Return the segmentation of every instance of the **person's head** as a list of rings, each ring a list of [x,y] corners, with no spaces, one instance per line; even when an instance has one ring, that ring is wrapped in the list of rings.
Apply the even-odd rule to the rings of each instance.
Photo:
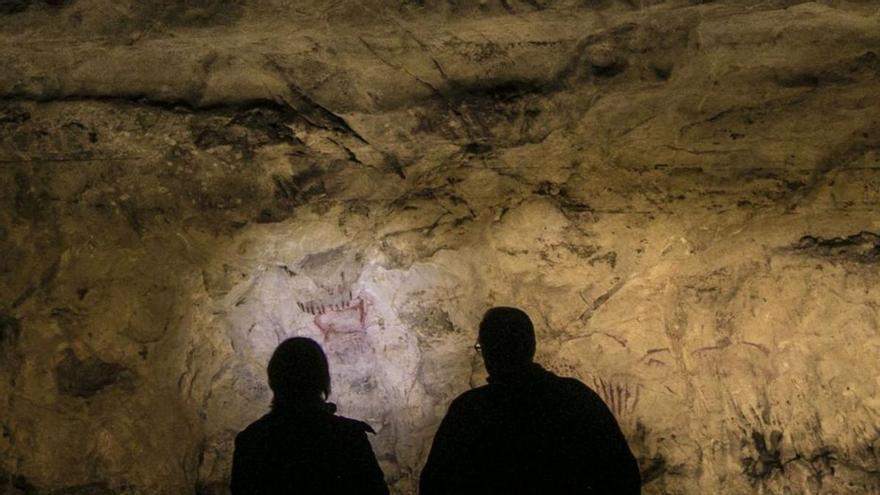
[[[533,325],[527,314],[520,309],[509,307],[495,307],[490,309],[484,314],[479,327],[479,341],[486,368],[490,375],[495,375],[513,371],[527,366],[532,362],[536,348],[536,343]]]
[[[319,344],[310,338],[302,337],[295,337],[284,340],[277,348],[270,359],[267,370],[270,389],[274,392],[273,406],[320,401],[324,400],[329,396],[331,388],[328,363],[325,355]]]

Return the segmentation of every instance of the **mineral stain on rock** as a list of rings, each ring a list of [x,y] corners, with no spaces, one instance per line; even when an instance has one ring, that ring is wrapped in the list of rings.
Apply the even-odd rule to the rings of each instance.
[[[138,7],[137,12],[146,19],[153,20],[157,19],[168,26],[205,26],[231,24],[238,20],[242,14],[244,2],[240,0],[158,0],[149,2],[142,2]]]
[[[9,315],[0,313],[0,349],[2,349],[6,346],[14,344],[21,334],[21,321]]]
[[[14,14],[25,11],[30,5],[32,0],[0,0],[0,14]]]
[[[757,482],[769,478],[775,470],[783,471],[784,467],[781,457],[781,445],[783,436],[781,431],[773,430],[767,439],[763,432],[753,431],[751,435],[751,440],[753,443],[753,448],[757,451],[757,456],[744,458],[742,461],[744,474],[754,482]]]
[[[658,454],[649,459],[639,460],[643,462],[640,465],[640,472],[643,485],[651,482],[662,476],[667,471],[667,464],[666,460],[663,456]]]
[[[15,125],[23,123],[31,119],[31,114],[23,108],[13,105],[2,107],[0,107],[0,126],[9,125]]]
[[[32,4],[34,0],[0,0],[0,15],[7,14],[15,14],[26,11]],[[42,0],[44,4],[50,7],[59,8],[71,3],[74,0]]]
[[[75,485],[52,491],[49,495],[118,495],[120,492],[109,487],[106,482],[96,482],[78,485]]]
[[[130,375],[128,368],[119,364],[106,362],[97,357],[91,356],[85,359],[79,359],[73,350],[67,348],[62,359],[55,369],[56,386],[60,394],[73,397],[86,398],[92,397],[107,387],[117,383]]]
[[[37,487],[24,476],[9,472],[0,467],[0,492],[4,495],[39,495],[40,493]]]
[[[197,118],[192,125],[193,142],[199,149],[207,149],[218,146],[228,145],[248,158],[252,157],[258,148],[273,144],[286,143],[292,145],[303,144],[295,135],[290,125],[302,119],[288,108],[272,104],[261,104],[229,114],[222,113],[215,118]]]
[[[43,219],[50,207],[48,195],[41,180],[22,172],[17,172],[14,179],[17,187],[14,199],[14,203],[15,211],[21,218],[33,221]]]
[[[320,196],[326,193],[326,188],[323,179],[324,171],[316,165],[312,165],[303,170],[288,176],[274,175],[272,179],[275,185],[275,196],[281,204],[288,208],[292,208],[302,204],[313,198]]]

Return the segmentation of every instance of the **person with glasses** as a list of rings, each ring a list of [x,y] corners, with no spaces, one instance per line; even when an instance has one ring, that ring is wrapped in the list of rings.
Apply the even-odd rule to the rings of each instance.
[[[640,476],[638,466],[613,415],[597,394],[577,379],[558,377],[533,361],[536,345],[533,325],[527,314],[521,310],[509,307],[495,307],[486,312],[480,324],[476,349],[482,356],[489,376],[487,385],[465,392],[453,401],[439,427],[420,479],[420,495],[517,494],[604,494],[627,495],[640,493]]]

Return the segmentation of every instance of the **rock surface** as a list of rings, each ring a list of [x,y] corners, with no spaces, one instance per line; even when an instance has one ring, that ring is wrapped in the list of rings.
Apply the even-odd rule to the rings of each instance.
[[[331,361],[334,396],[341,413],[368,421],[377,431],[373,444],[395,494],[413,493],[434,431],[451,398],[485,378],[471,347],[479,316],[490,304],[518,305],[533,315],[539,334],[539,362],[593,386],[615,412],[642,466],[645,493],[880,493],[880,12],[871,1],[482,0],[405,2],[236,0],[66,1],[0,0],[0,494],[220,494],[226,492],[234,434],[268,407],[265,363],[280,339],[303,334],[321,341]]]

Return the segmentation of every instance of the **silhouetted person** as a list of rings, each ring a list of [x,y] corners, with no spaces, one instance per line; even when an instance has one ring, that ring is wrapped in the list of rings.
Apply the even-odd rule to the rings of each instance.
[[[480,324],[477,348],[481,351],[489,376],[487,385],[465,392],[453,401],[437,432],[420,481],[420,495],[475,494],[603,494],[626,495],[640,493],[640,478],[638,466],[613,415],[595,392],[576,379],[559,377],[533,362],[536,344],[532,323],[525,313],[515,308],[495,307],[486,312]]]
[[[316,341],[302,337],[293,337],[282,342],[272,355],[268,367],[269,385],[274,395],[271,411],[236,436],[232,471],[231,490],[234,495],[388,494],[388,490],[366,434],[374,431],[366,423],[334,415],[336,405],[326,402],[330,389],[330,377],[326,357]]]

